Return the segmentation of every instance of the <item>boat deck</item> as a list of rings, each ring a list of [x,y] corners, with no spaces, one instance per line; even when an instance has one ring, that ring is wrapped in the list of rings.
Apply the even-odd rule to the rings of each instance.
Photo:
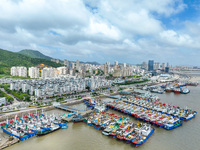
[[[89,110],[78,112],[83,116],[85,116],[93,112],[94,111],[90,109]],[[72,120],[73,116],[69,117],[63,118],[61,119],[67,122],[73,121]]]

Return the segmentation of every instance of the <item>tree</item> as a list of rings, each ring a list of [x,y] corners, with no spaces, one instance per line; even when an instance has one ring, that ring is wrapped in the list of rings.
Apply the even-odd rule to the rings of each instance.
[[[25,101],[30,102],[31,100],[30,101],[30,96],[26,96],[25,99]]]
[[[88,86],[86,86],[86,88],[89,92],[90,91],[90,87]]]

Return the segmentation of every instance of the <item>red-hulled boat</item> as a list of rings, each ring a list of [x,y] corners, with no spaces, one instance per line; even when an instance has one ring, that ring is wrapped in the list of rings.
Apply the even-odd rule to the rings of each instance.
[[[175,90],[174,88],[174,93],[180,93],[181,92],[180,88],[176,88]]]

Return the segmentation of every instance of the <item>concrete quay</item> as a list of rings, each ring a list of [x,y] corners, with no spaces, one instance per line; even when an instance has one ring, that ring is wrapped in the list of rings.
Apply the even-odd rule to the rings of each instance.
[[[48,106],[46,107],[42,107],[38,108],[34,107],[35,108],[30,107],[23,110],[18,111],[9,113],[2,114],[0,117],[0,122],[2,122],[6,120],[8,117],[8,119],[13,118],[16,116],[14,115],[20,116],[24,115],[28,115],[30,113],[35,113],[37,109],[37,112],[39,112],[43,110],[43,111],[47,111],[55,109],[55,107],[53,106]],[[83,99],[79,99],[81,100],[65,101],[67,102],[63,103],[61,104],[68,105],[72,105],[83,102]]]
[[[83,111],[78,112],[84,117],[93,112],[94,110],[89,109],[90,110]],[[73,116],[69,117],[67,117],[62,119],[63,121],[70,122],[72,121]]]
[[[19,140],[19,139],[15,137],[12,138],[14,139],[10,141],[10,140],[5,138],[0,141],[0,150],[1,150],[14,144],[20,141]]]

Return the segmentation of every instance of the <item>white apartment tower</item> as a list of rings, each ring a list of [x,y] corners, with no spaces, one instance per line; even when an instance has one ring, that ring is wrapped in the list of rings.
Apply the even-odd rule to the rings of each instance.
[[[35,67],[30,67],[29,69],[29,73],[28,73],[31,79],[32,78],[39,78],[39,68]]]
[[[44,68],[42,71],[41,75],[43,79],[48,78],[52,78],[56,77],[57,71],[57,69],[55,68]]]
[[[19,66],[15,67],[12,67],[11,70],[11,75],[14,76],[27,77],[27,68],[22,66],[19,67]]]

